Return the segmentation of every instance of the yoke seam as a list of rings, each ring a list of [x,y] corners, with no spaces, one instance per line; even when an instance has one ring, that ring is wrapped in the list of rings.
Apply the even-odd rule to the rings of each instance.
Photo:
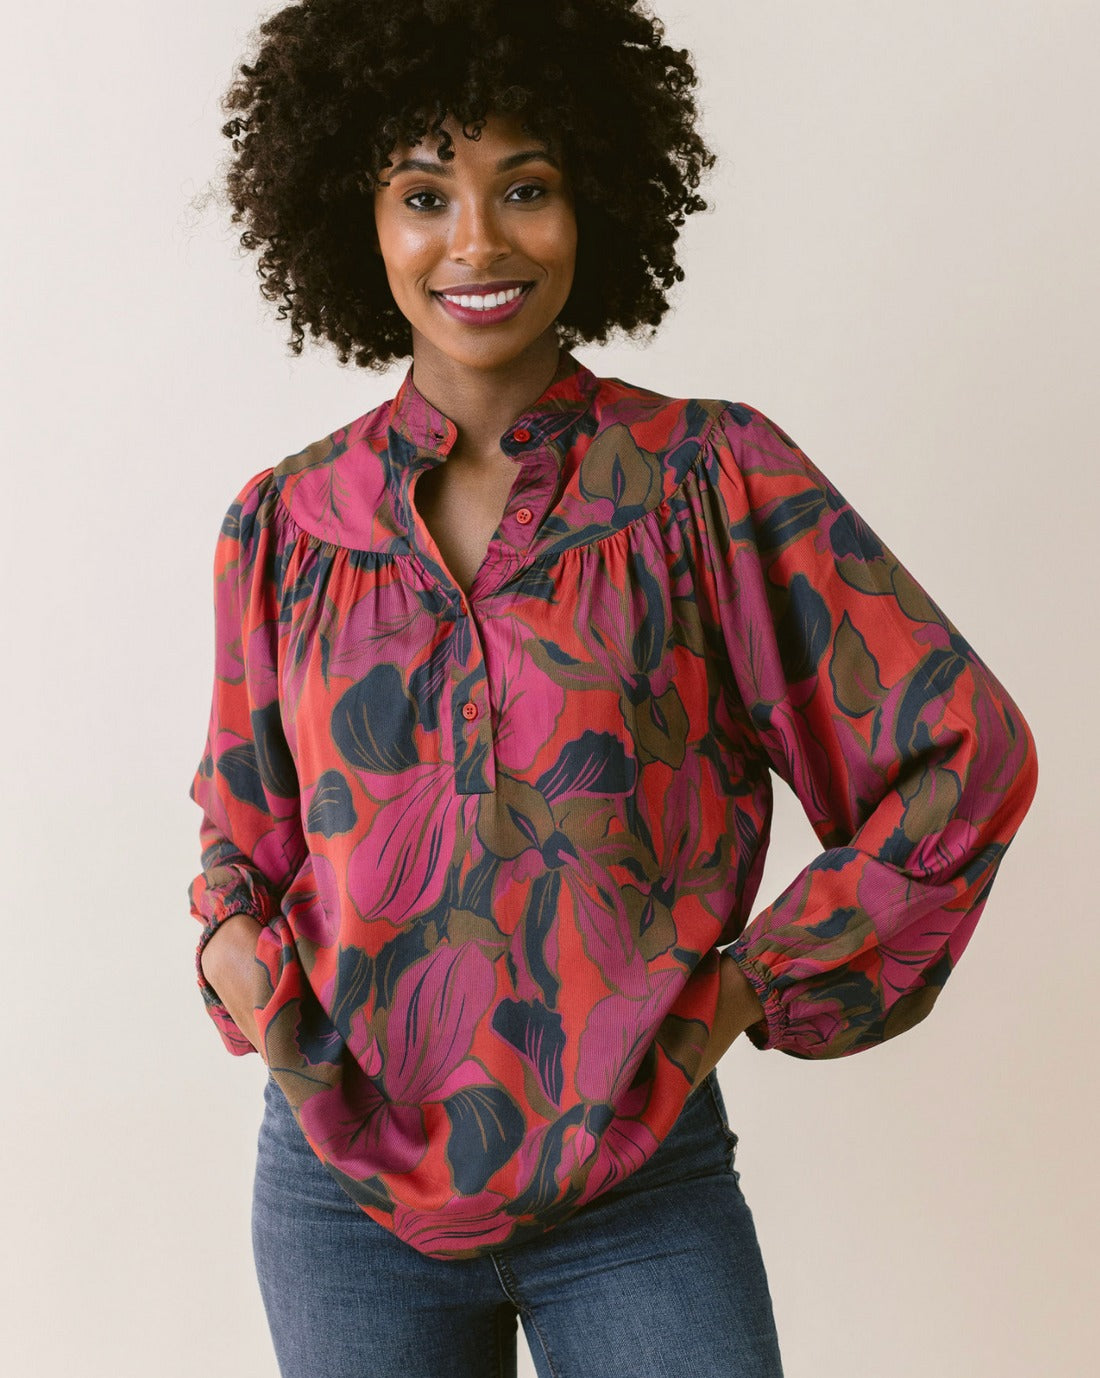
[[[529,562],[535,567],[544,559],[556,561],[563,554],[574,549],[589,549],[611,540],[662,511],[666,517],[674,499],[702,465],[714,432],[732,404],[725,401],[710,419],[698,437],[696,453],[671,491],[651,508],[625,523],[597,537],[574,546],[561,546],[542,553]],[[417,559],[418,555],[407,533],[401,538],[408,549],[398,551],[371,549],[328,540],[299,522],[281,485],[277,483],[276,490],[279,504],[290,523],[301,536],[320,547],[360,554],[374,555],[396,560],[411,558]],[[526,552],[516,552],[516,558],[521,560]]]

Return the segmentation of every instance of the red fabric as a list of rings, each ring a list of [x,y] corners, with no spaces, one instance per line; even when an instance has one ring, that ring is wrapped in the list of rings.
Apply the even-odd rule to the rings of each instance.
[[[845,1057],[876,1046],[925,1018],[966,946],[1037,784],[1036,746],[1019,709],[967,641],[827,479],[780,428],[748,404],[666,398],[593,374],[565,354],[553,384],[500,442],[517,467],[505,514],[466,597],[453,582],[412,500],[418,475],[445,461],[457,431],[406,379],[396,398],[248,481],[228,511],[215,554],[216,676],[208,743],[191,791],[202,810],[202,868],[190,895],[205,940],[228,915],[246,911],[260,920],[256,1000],[266,1057],[312,1145],[366,1212],[428,1255],[460,1258],[553,1224],[636,1169],[655,1150],[685,1101],[713,1021],[724,946],[759,994],[767,1018],[747,1032],[756,1046],[804,1058]],[[824,850],[750,923],[772,816],[771,771],[798,794]],[[231,1052],[250,1047],[199,973],[209,1011]]]

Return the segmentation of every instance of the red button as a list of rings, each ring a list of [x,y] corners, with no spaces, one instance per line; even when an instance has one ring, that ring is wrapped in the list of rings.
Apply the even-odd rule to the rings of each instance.
[[[531,432],[526,428],[517,428],[513,433],[512,437],[515,442],[523,444],[531,440]]]
[[[463,705],[461,711],[463,717],[468,721],[473,721],[478,715],[478,708],[473,702],[468,702]]]
[[[517,522],[523,525],[529,524],[533,519],[533,515],[532,510],[526,507],[521,507],[515,514]]]

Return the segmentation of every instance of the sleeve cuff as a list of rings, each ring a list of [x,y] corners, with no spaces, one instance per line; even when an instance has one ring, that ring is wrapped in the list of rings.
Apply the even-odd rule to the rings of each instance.
[[[744,1030],[745,1035],[756,1048],[763,1051],[780,1046],[787,1032],[787,1016],[779,996],[775,990],[770,973],[757,961],[746,956],[744,951],[735,943],[723,949],[736,963],[756,993],[764,1009],[764,1017]]]

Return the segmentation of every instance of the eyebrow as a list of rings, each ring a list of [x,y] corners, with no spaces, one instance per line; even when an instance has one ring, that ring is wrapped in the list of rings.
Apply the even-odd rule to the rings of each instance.
[[[403,160],[389,171],[390,178],[404,172],[414,171],[447,176],[454,176],[452,168],[440,160],[410,159]],[[530,161],[542,160],[560,170],[560,163],[551,153],[541,149],[533,149],[512,154],[497,163],[497,172],[509,171]]]

